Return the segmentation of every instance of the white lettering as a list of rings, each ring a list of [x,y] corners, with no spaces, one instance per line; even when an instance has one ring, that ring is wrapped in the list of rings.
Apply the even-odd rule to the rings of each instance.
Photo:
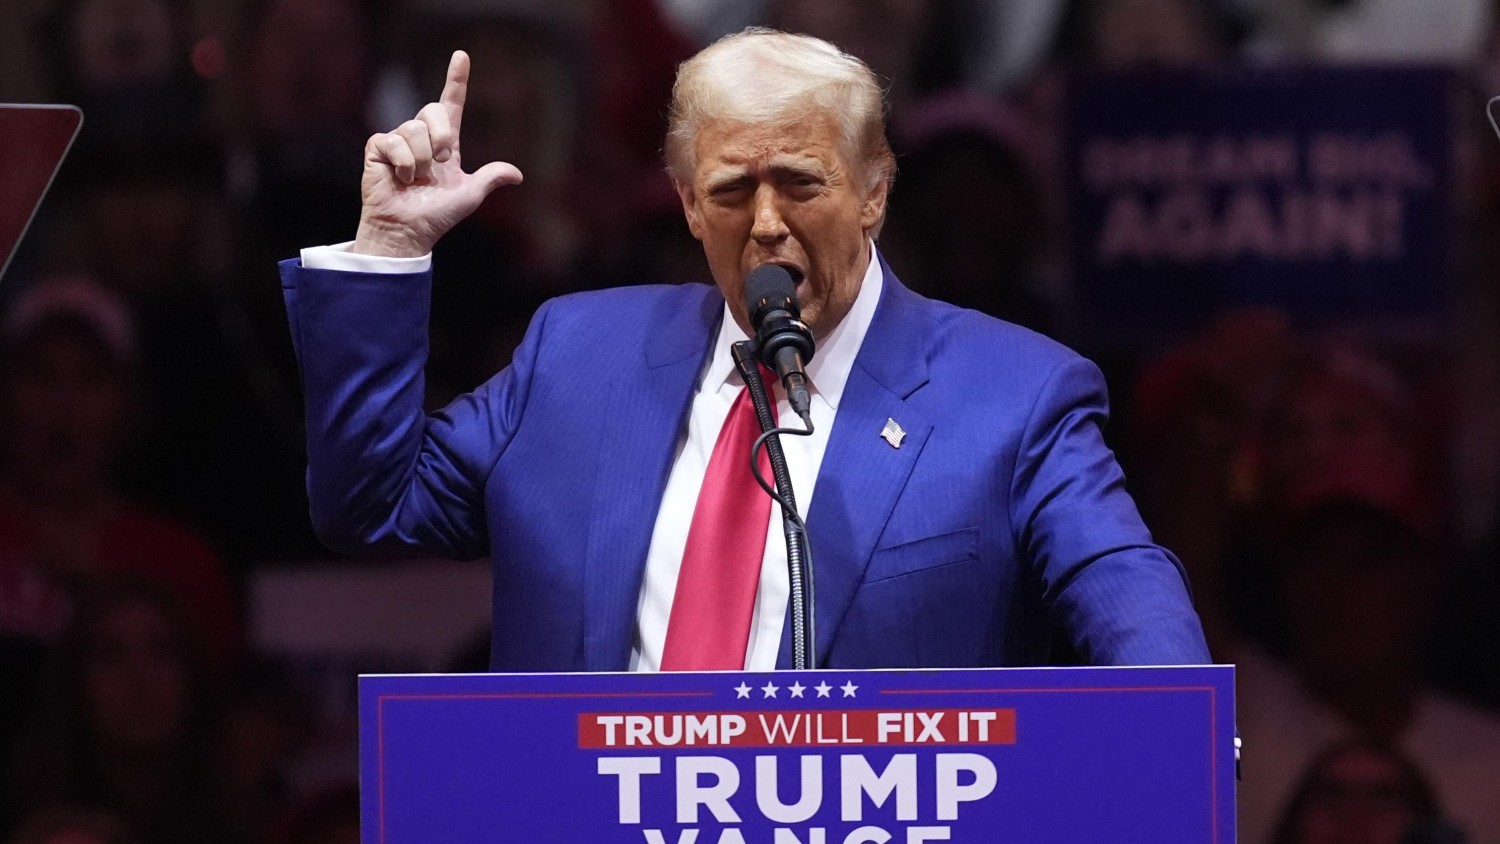
[[[795,733],[803,716],[799,714],[793,716],[789,723],[784,715],[778,714],[769,723],[765,714],[758,715],[762,730],[772,744],[776,743],[778,734],[782,736],[782,742],[790,744],[795,738]]]
[[[978,734],[977,741],[981,742],[985,742],[989,741],[989,729],[990,725],[997,717],[995,712],[992,711],[968,712],[968,720],[974,723]]]
[[[979,800],[993,792],[997,782],[997,773],[993,762],[985,756],[968,753],[939,753],[936,758],[936,789],[937,819],[942,820],[957,820],[959,803]],[[973,775],[973,780],[964,786],[959,784],[959,772],[966,772]]]
[[[841,818],[845,821],[859,821],[863,819],[864,808],[862,795],[867,795],[874,807],[881,807],[894,793],[898,821],[915,821],[917,817],[917,779],[915,754],[895,754],[881,773],[877,775],[863,755],[846,755],[841,757]]]
[[[625,728],[626,744],[632,746],[649,746],[653,744],[650,735],[652,721],[649,716],[639,715],[625,716]]]
[[[945,713],[939,712],[933,713],[919,712],[915,714],[921,723],[921,732],[915,740],[919,743],[929,741],[941,743],[945,740],[939,726]]]
[[[677,759],[676,778],[676,810],[678,822],[684,824],[698,824],[700,807],[706,807],[719,823],[738,823],[741,819],[728,802],[738,789],[740,776],[737,766],[729,759],[711,756],[684,756]],[[700,776],[713,777],[713,784],[700,785]]]
[[[756,758],[756,800],[761,813],[771,821],[788,824],[802,823],[812,818],[821,806],[823,797],[822,758],[814,755],[800,757],[800,771],[801,789],[797,801],[789,806],[780,800],[777,757],[771,756],[760,756]]]
[[[723,716],[723,722],[721,726],[721,744],[731,744],[733,739],[745,733],[748,724],[742,716],[732,714]]]
[[[597,772],[601,775],[612,775],[618,777],[618,806],[619,824],[640,824],[641,785],[640,778],[644,775],[660,774],[661,760],[656,757],[600,757],[597,762]]]
[[[712,715],[705,716],[689,716],[686,731],[686,743],[691,745],[700,743],[717,744],[719,718]]]
[[[616,742],[615,728],[623,722],[623,717],[618,715],[608,716],[602,715],[597,717],[597,723],[605,729],[605,746],[614,746]]]

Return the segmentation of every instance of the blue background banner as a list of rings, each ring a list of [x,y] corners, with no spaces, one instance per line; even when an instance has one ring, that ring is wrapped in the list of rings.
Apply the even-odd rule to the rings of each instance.
[[[838,672],[373,676],[360,678],[363,839],[367,844],[414,844],[510,841],[782,844],[947,841],[992,842],[1230,842],[1234,841],[1233,670],[1227,666],[1182,668],[1085,668]]]
[[[1429,67],[1317,67],[1084,76],[1070,84],[1066,116],[1068,189],[1073,261],[1085,328],[1091,340],[1115,348],[1132,342],[1149,348],[1206,322],[1213,314],[1237,306],[1270,304],[1312,325],[1338,320],[1410,326],[1442,315],[1451,214],[1451,74]]]

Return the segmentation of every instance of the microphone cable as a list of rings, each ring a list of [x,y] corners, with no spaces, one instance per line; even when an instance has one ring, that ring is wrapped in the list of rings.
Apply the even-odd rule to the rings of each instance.
[[[795,669],[814,669],[816,654],[815,613],[810,597],[813,593],[813,564],[810,540],[805,523],[797,509],[789,472],[780,444],[779,435],[811,436],[814,430],[810,418],[802,418],[805,428],[778,427],[771,412],[773,396],[762,379],[751,343],[735,343],[733,356],[749,391],[763,432],[754,442],[749,455],[751,472],[760,488],[780,506],[787,543],[789,588],[788,598],[792,629],[792,664]],[[761,447],[765,447],[772,466],[774,485],[765,478],[757,464]]]

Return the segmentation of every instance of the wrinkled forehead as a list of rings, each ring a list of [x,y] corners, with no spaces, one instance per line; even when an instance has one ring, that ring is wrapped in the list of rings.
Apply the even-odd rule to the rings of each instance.
[[[805,150],[819,150],[836,147],[840,139],[837,127],[828,115],[814,111],[756,121],[748,121],[732,118],[720,118],[707,121],[700,128],[695,138],[695,148],[699,153],[732,154],[754,151],[759,154]]]
[[[722,118],[710,121],[701,127],[694,139],[693,152],[696,159],[695,175],[700,180],[713,173],[756,171],[767,168],[813,169],[824,171],[848,167],[837,122],[827,113],[811,112],[794,117],[753,122]]]

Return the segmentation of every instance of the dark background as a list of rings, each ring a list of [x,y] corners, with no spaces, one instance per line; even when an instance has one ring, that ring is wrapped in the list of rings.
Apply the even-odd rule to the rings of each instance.
[[[718,36],[757,22],[818,35],[865,59],[888,82],[898,174],[880,244],[908,286],[1051,335],[1098,358],[1110,379],[1115,413],[1108,433],[1155,534],[1186,563],[1217,660],[1241,665],[1242,841],[1435,842],[1461,828],[1472,842],[1500,842],[1500,279],[1500,145],[1483,118],[1484,100],[1500,91],[1500,33],[1488,0],[248,0],[6,0],[0,18],[0,102],[71,102],[85,109],[86,125],[0,291],[0,839],[22,842],[345,842],[357,831],[350,696],[356,671],[483,669],[484,566],[374,564],[337,558],[315,543],[307,523],[299,389],[274,262],[354,235],[362,143],[437,96],[453,48],[474,56],[463,148],[467,161],[510,160],[527,174],[524,186],[499,191],[437,248],[428,403],[437,408],[503,367],[537,304],[563,292],[641,282],[710,280],[659,161],[665,108],[676,64]],[[1438,205],[1421,245],[1443,260],[1364,271],[1397,301],[1424,303],[1374,322],[1322,295],[1317,319],[1252,297],[1179,314],[1121,344],[1081,275],[1068,166],[1067,105],[1114,85],[1290,68],[1395,68],[1436,67],[1445,81]],[[1244,282],[1206,264],[1171,275],[1211,291]]]

